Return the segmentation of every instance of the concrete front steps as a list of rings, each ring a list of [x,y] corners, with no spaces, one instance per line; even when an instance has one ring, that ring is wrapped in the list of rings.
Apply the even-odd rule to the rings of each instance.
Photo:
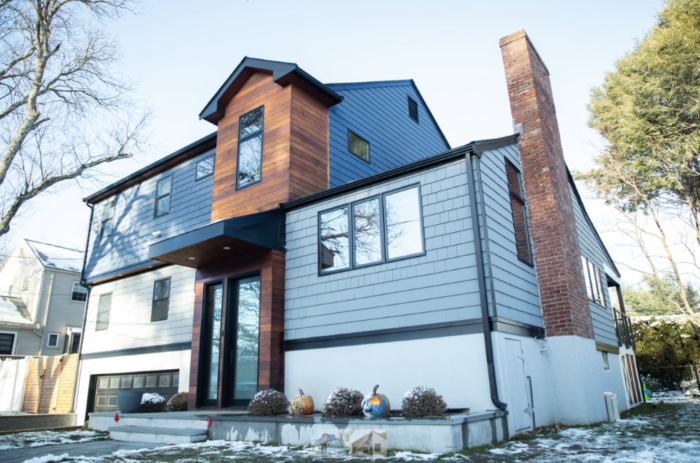
[[[200,442],[208,440],[208,433],[207,429],[170,428],[137,426],[109,426],[110,439],[120,441],[171,444],[178,444]]]

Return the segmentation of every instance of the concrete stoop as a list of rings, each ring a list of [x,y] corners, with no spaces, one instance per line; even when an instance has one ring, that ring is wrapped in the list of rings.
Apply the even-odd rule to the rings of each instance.
[[[208,437],[207,429],[168,428],[162,427],[132,426],[111,426],[109,429],[111,439],[120,441],[171,444],[179,444],[201,442],[206,441]]]

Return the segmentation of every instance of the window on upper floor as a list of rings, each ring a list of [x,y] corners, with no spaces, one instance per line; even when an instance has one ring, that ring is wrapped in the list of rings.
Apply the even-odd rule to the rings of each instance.
[[[162,179],[157,182],[156,191],[156,197],[154,211],[154,216],[159,217],[169,213],[170,209],[172,184],[172,175]]]
[[[59,335],[58,333],[49,333],[47,340],[47,347],[58,347]]]
[[[169,277],[167,278],[154,281],[154,286],[152,306],[151,322],[167,320],[168,319],[170,287],[171,281]]]
[[[110,316],[111,307],[112,293],[109,293],[100,295],[99,299],[95,330],[99,331],[108,329]]]
[[[417,122],[419,122],[418,104],[416,100],[415,100],[410,97],[408,97],[408,114],[411,118]]]
[[[604,288],[608,285],[604,285],[603,272],[584,256],[581,257],[582,262],[582,266],[588,299],[604,307],[606,306],[604,294]]]
[[[114,199],[104,204],[102,211],[101,228],[100,236],[103,237],[110,236],[113,232],[114,215],[116,200],[116,196]]]
[[[342,206],[319,214],[319,267],[322,274],[366,266],[424,254],[420,193],[419,186],[415,185]]]
[[[513,221],[517,256],[519,260],[529,265],[533,265],[533,263],[526,208],[526,204],[523,192],[521,175],[517,168],[509,161],[506,159],[505,163],[512,216]]]
[[[73,282],[71,298],[72,301],[83,302],[87,301],[87,293],[88,295],[87,289],[82,286],[77,282]]]
[[[27,291],[29,288],[29,278],[27,278],[23,280],[22,285],[21,287],[22,291]]]
[[[195,181],[208,177],[214,173],[215,161],[215,155],[211,155],[197,162],[196,165]]]
[[[0,355],[13,355],[13,351],[14,347],[16,334],[14,333],[10,333],[2,332],[0,335]]]
[[[264,107],[260,107],[252,111],[241,116],[239,120],[239,128],[236,189],[239,189],[261,181],[262,161],[263,131],[264,123]]]
[[[370,162],[370,146],[369,142],[350,130],[348,130],[348,148],[349,152],[357,156],[367,162]]]

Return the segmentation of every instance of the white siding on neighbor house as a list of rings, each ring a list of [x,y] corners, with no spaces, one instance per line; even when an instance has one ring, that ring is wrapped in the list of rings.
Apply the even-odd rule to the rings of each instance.
[[[46,273],[53,273],[53,282],[51,286],[51,290],[49,304],[49,310],[44,331],[42,355],[59,355],[63,353],[68,328],[81,328],[82,326],[85,307],[85,302],[72,301],[72,293],[73,283],[79,281],[80,275],[72,272],[50,271]],[[48,347],[48,341],[49,333],[59,333],[59,339],[58,346],[54,347]]]
[[[285,336],[286,340],[416,326],[481,318],[480,301],[468,202],[465,160],[459,160],[341,196],[290,212],[287,217],[286,285],[285,298]],[[420,184],[426,255],[322,276],[318,276],[318,212],[416,183]]]
[[[536,270],[518,259],[515,241],[515,237],[506,170],[505,158],[509,160],[517,169],[521,170],[520,157],[516,146],[512,145],[500,149],[484,152],[480,160],[481,182],[483,189],[490,252],[495,291],[496,316],[536,326],[543,327],[543,323]],[[491,315],[494,315],[490,296],[488,300]]]
[[[580,246],[582,254],[586,257],[604,273],[605,265],[612,268],[612,265],[585,216],[572,189],[571,194]],[[589,301],[593,324],[595,340],[599,342],[614,346],[618,345],[612,311],[610,302],[609,293],[606,286],[603,291],[606,303],[606,308],[600,305]]]
[[[199,180],[195,180],[195,171],[197,162],[213,154],[215,150],[211,150],[118,193],[113,222],[114,230],[111,235],[101,238],[102,213],[104,206],[114,200],[114,196],[102,201],[94,207],[85,277],[89,282],[122,269],[144,267],[149,263],[148,250],[150,245],[163,240],[192,230],[210,223],[211,217],[213,175]],[[172,175],[170,212],[159,217],[154,217],[155,197],[157,181]],[[158,231],[162,233],[157,238],[151,234]]]
[[[190,268],[174,265],[92,287],[88,305],[88,311],[83,348],[84,354],[142,347],[164,345],[191,341],[194,304],[195,270]],[[152,300],[155,280],[171,277],[168,319],[163,321],[151,322]],[[112,293],[108,330],[95,331],[97,311],[100,295]]]
[[[7,296],[9,290],[9,286],[12,286],[12,297],[21,297],[30,313],[36,320],[44,318],[42,313],[37,318],[37,307],[39,303],[42,287],[42,280],[44,268],[40,263],[24,240],[22,240],[15,251],[5,264],[0,272],[0,295]],[[28,278],[28,286],[26,290],[22,290],[22,282]]]

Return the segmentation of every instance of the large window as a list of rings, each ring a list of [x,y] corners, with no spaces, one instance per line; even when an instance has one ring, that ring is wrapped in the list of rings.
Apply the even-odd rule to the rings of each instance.
[[[81,286],[77,281],[73,283],[71,301],[84,302],[87,300],[87,289]]]
[[[158,217],[169,213],[170,209],[172,182],[172,176],[171,176],[158,180],[156,190],[156,198],[154,216]]]
[[[262,162],[263,129],[264,125],[264,108],[260,107],[240,117],[239,122],[238,156],[237,159],[237,189],[244,187],[257,182],[261,180]]]
[[[510,161],[506,160],[506,170],[510,201],[514,228],[516,249],[518,259],[529,265],[533,265],[528,223],[527,218],[526,205],[523,193],[521,177],[520,173]]]
[[[167,278],[155,281],[154,285],[151,322],[167,320],[169,307],[170,285],[171,281],[170,278]]]
[[[96,326],[95,330],[99,331],[108,329],[109,325],[112,295],[111,293],[100,295],[98,306],[98,310],[96,322]]]
[[[105,237],[111,235],[113,232],[113,222],[116,198],[104,204],[102,211],[101,228],[101,237]]]
[[[361,267],[419,255],[424,253],[421,211],[420,190],[417,185],[407,188],[395,191],[319,213],[319,264],[321,274]]]
[[[369,142],[364,139],[352,131],[348,130],[348,150],[353,154],[370,163],[370,147]]]
[[[591,301],[601,305],[604,307],[606,306],[604,295],[604,288],[608,285],[604,285],[603,272],[590,261],[586,257],[582,256],[582,266],[588,297]]]

